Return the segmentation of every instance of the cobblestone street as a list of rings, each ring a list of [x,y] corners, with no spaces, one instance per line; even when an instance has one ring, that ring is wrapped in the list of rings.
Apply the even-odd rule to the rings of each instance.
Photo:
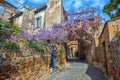
[[[55,72],[52,74],[51,75],[47,80],[106,80],[104,76],[104,73],[103,73],[98,69],[92,65],[88,64],[84,61],[80,61],[76,60],[76,61],[71,60],[73,61],[68,61],[67,64],[68,69],[67,70],[63,70],[59,71],[61,70]]]

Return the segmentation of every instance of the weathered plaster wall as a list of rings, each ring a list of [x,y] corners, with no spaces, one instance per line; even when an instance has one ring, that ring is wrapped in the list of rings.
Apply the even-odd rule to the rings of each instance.
[[[22,14],[23,18],[22,23],[23,21],[22,25],[23,29],[27,31],[27,32],[31,34],[32,32],[33,34],[34,21],[34,11],[33,10],[29,10],[29,9],[22,7],[24,8],[20,10],[23,11],[23,16]]]
[[[15,17],[14,24],[15,24],[19,26],[20,27],[24,26],[22,25],[23,21],[23,16],[22,15],[20,16],[16,18]]]
[[[62,0],[48,0],[46,13],[45,16],[45,28],[51,27],[53,24],[57,23],[62,21],[63,13],[63,11]]]

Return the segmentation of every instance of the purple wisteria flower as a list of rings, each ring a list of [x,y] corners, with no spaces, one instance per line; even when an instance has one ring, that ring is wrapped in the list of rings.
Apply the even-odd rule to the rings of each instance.
[[[79,32],[83,31],[83,33],[89,32],[93,33],[92,32],[94,28],[93,26],[96,24],[100,23],[101,19],[102,20],[101,16],[97,15],[99,16],[96,16],[93,14],[95,10],[95,8],[84,8],[76,12],[72,11],[66,11],[65,16],[69,19],[66,21],[62,21],[59,23],[52,24],[54,25],[47,29],[39,29],[38,32],[34,33],[35,34],[30,34],[26,31],[25,31],[21,34],[20,35],[20,36],[25,38],[29,40],[33,39],[38,41],[42,40],[43,41],[50,42],[46,45],[51,46],[52,46],[52,45],[57,43],[68,42],[69,40],[68,35],[69,37],[70,32],[72,37],[73,36],[75,39],[79,37],[79,36],[76,32],[77,29]],[[32,20],[25,19],[29,22],[32,22]],[[81,20],[81,24],[78,24],[78,22],[80,22]]]

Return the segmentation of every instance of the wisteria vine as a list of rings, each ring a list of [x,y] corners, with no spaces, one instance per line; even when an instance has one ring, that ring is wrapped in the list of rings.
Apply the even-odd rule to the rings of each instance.
[[[102,17],[100,15],[96,15],[96,17],[94,14],[96,9],[92,7],[88,7],[90,8],[82,8],[78,11],[77,12],[71,11],[66,11],[64,15],[65,18],[67,18],[67,20],[64,20],[59,23],[55,23],[54,25],[47,29],[39,29],[38,32],[37,32],[33,34],[29,34],[25,31],[18,36],[21,36],[28,39],[29,40],[33,39],[37,41],[42,41],[40,40],[44,41],[49,42],[48,45],[52,45],[58,43],[68,42],[69,41],[68,36],[69,36],[71,32],[72,35],[70,35],[75,37],[73,38],[80,38],[80,37],[76,32],[76,30],[83,33],[83,34],[88,33],[92,35],[94,34],[98,34],[100,33],[99,26],[100,26],[102,21]],[[30,19],[29,21],[31,21]]]

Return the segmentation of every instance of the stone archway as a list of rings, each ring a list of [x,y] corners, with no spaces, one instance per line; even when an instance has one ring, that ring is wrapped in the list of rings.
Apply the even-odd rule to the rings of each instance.
[[[68,53],[67,58],[70,59],[74,59],[78,58],[77,54],[78,56],[78,41],[70,41],[67,45],[68,49]]]
[[[85,40],[82,40],[78,41],[80,40],[76,41],[71,41],[68,43],[67,44],[67,56],[66,54],[67,58],[68,59],[76,59],[85,60],[90,63],[94,63],[96,59],[95,53],[96,55],[95,50],[95,43],[94,39],[90,36],[88,36],[88,38],[87,36]]]

